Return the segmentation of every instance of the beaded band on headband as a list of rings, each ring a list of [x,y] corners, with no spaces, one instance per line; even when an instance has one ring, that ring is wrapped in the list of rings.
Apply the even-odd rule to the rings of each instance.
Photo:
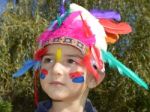
[[[70,37],[62,36],[64,37],[60,37],[49,39],[49,40],[45,42],[45,45],[44,43],[42,47],[44,47],[50,44],[64,44],[73,46],[79,49],[82,53],[83,54],[85,54],[88,48],[87,46],[80,41],[76,39]]]

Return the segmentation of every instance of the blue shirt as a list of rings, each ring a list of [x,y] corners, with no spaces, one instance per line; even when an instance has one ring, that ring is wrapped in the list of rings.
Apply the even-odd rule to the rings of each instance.
[[[35,112],[48,112],[48,110],[52,107],[52,103],[51,100],[48,100],[40,102]],[[96,110],[93,106],[90,100],[88,99],[87,98],[86,103],[84,109],[85,112],[98,112]]]

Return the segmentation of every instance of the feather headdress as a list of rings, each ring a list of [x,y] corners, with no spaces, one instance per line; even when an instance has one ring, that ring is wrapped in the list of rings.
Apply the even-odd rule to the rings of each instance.
[[[90,29],[95,36],[96,40],[95,46],[100,50],[100,56],[102,56],[102,61],[109,64],[112,67],[117,69],[121,75],[131,78],[132,80],[141,86],[146,89],[149,89],[148,85],[135,73],[124,65],[114,57],[111,53],[107,51],[107,47],[106,38],[113,38],[108,36],[112,35],[118,37],[118,35],[123,34],[127,34],[131,32],[132,30],[132,29],[129,24],[128,24],[124,22],[115,22],[114,19],[119,20],[121,19],[118,13],[111,11],[105,11],[107,12],[102,11],[98,12],[99,11],[91,11],[92,15],[84,8],[75,4],[71,4],[70,7],[71,12],[77,11],[81,11],[85,21],[87,22],[90,28]],[[107,39],[110,43],[114,43],[118,38],[115,40],[113,40],[114,38],[111,40],[112,39]],[[110,13],[112,14],[110,17]],[[86,62],[88,62],[87,60]],[[90,68],[89,66],[88,68]]]

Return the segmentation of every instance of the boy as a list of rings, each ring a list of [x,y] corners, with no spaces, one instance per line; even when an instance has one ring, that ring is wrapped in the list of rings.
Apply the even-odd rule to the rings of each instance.
[[[93,12],[92,14],[82,7],[75,4],[71,4],[69,11],[63,12],[60,17],[55,20],[51,26],[44,32],[41,35],[38,39],[39,45],[39,49],[36,51],[34,60],[27,61],[23,68],[28,67],[26,70],[22,69],[17,72],[13,77],[18,77],[28,70],[29,68],[34,67],[35,71],[35,99],[37,106],[36,112],[96,112],[89,100],[87,98],[89,90],[95,87],[102,82],[105,76],[104,62],[107,62],[114,67],[121,73],[128,76],[140,85],[147,89],[148,89],[147,84],[134,73],[123,65],[112,56],[107,50],[107,45],[106,40],[110,43],[114,43],[118,38],[118,34],[126,34],[132,31],[129,25],[123,22],[121,26],[125,26],[126,30],[120,27],[117,29],[122,29],[117,32],[113,30],[114,26],[117,27],[117,23],[112,22],[109,18],[102,16],[102,18],[98,17],[100,20],[94,17],[95,13]],[[41,73],[39,74],[41,86],[45,93],[49,96],[51,100],[45,101],[38,104],[37,99],[37,94],[36,79],[38,76],[38,72]],[[112,19],[116,19],[118,15],[110,18]],[[109,37],[113,35],[113,38]]]
[[[59,44],[52,44],[54,45],[50,45],[49,44],[47,53],[43,56],[42,61],[41,69],[43,70],[47,70],[48,71],[48,75],[43,79],[43,78],[40,79],[41,85],[44,91],[52,100],[52,106],[49,105],[49,112],[83,112],[83,110],[87,112],[95,112],[94,108],[92,106],[89,101],[86,101],[89,90],[89,89],[94,87],[100,83],[104,77],[104,75],[100,78],[99,82],[96,81],[92,75],[88,74],[86,69],[84,66],[80,65],[78,61],[79,61],[83,59],[83,54],[76,48],[72,46],[65,45]],[[83,77],[84,81],[78,82],[77,83],[74,79],[76,78],[71,78],[72,73],[80,73]],[[41,112],[41,107],[43,110],[43,106],[45,108],[43,103],[41,103],[37,110],[37,112]],[[58,58],[57,56],[59,51],[57,50],[60,50],[61,54],[61,58],[60,60],[56,59]],[[43,102],[46,104],[50,103],[50,101],[46,101],[48,102]],[[86,107],[85,105],[86,102]]]

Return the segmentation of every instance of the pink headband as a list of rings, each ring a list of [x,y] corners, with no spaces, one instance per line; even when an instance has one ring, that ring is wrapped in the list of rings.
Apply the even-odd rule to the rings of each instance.
[[[76,12],[74,12],[69,15],[59,28],[53,31],[51,31],[48,29],[46,29],[46,31],[42,33],[38,39],[38,41],[41,45],[42,43],[42,46],[46,46],[44,45],[48,43],[47,42],[56,38],[65,37],[70,37],[72,39],[78,40],[82,43],[88,47],[94,45],[95,43],[95,39],[94,35],[89,36],[91,37],[86,37],[85,30],[84,32],[83,26],[83,22],[79,20],[75,20],[76,17],[80,15],[80,12],[78,11]]]

